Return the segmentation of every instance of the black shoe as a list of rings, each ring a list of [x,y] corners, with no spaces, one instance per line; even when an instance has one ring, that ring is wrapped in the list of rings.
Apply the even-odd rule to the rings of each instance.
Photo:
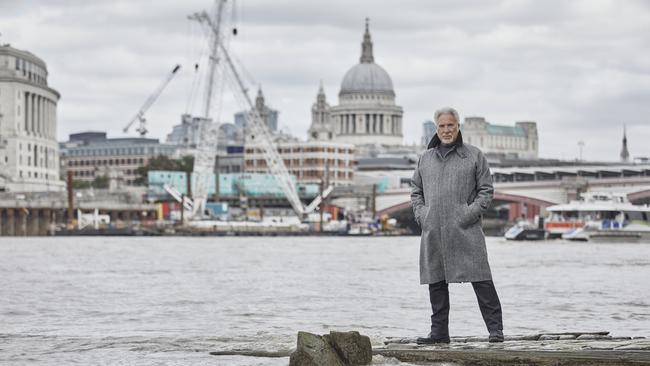
[[[495,331],[491,331],[489,336],[488,341],[491,343],[497,343],[504,342],[504,338],[503,331],[501,330],[497,330]]]
[[[447,337],[434,337],[430,334],[426,337],[418,337],[416,341],[416,343],[421,345],[426,344],[448,344],[450,343],[450,339],[447,335]]]

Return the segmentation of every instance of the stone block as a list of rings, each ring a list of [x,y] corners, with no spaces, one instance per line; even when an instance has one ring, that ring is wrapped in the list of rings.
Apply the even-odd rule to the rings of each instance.
[[[364,365],[369,364],[372,360],[372,349],[369,337],[361,335],[360,333],[355,331],[343,332],[331,331],[329,335],[323,336],[334,348],[345,363],[347,365]]]
[[[290,359],[289,366],[344,366],[345,365],[329,342],[319,335],[300,331],[302,332],[298,332],[297,347],[295,351],[290,355]]]
[[[366,365],[372,363],[372,349],[369,337],[361,335],[360,333],[355,331],[347,332],[341,332],[331,331],[329,335],[322,336],[306,332],[298,332],[297,347],[295,351],[290,355],[290,366],[345,366]]]

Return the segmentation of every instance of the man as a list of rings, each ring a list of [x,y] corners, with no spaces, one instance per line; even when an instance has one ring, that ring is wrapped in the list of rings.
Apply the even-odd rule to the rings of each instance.
[[[464,143],[459,128],[459,115],[453,108],[444,108],[435,112],[434,118],[437,125],[437,132],[420,158],[412,179],[411,199],[416,221],[422,229],[420,253],[420,283],[428,285],[432,310],[431,331],[428,336],[417,339],[418,344],[449,343],[448,321],[449,309],[448,283],[472,282],[482,315],[488,330],[490,342],[504,342],[501,305],[492,280],[481,222],[482,215],[489,207],[493,194],[491,175],[486,158],[477,147]]]

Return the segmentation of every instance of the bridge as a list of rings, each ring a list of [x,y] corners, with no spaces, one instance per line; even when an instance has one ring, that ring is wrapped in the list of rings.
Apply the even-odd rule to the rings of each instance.
[[[523,217],[531,219],[543,212],[546,207],[579,198],[580,193],[588,191],[609,191],[627,194],[631,202],[637,204],[650,203],[650,164],[628,165],[571,166],[506,168],[491,168],[495,191],[491,209],[499,211],[507,211],[508,222]],[[375,210],[378,216],[386,215],[393,217],[411,210],[409,181],[413,171],[397,171],[371,172],[376,177],[399,176],[393,181],[400,182],[384,189],[379,189],[374,200]],[[335,191],[332,198],[334,205],[349,206],[361,198],[367,200],[369,189],[349,188]]]

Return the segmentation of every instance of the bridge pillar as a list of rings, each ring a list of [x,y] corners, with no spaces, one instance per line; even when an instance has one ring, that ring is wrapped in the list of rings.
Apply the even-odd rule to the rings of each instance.
[[[509,206],[509,210],[508,221],[511,222],[515,222],[522,218],[521,215],[521,204],[519,203],[510,203]]]
[[[50,229],[50,235],[54,236],[56,227],[59,223],[64,225],[65,221],[65,211],[61,209],[54,209],[52,213],[52,226]]]
[[[6,211],[6,223],[4,231],[5,232],[7,236],[14,236],[15,234],[15,213],[13,208],[7,208]]]
[[[28,210],[25,217],[26,223],[26,229],[25,231],[27,236],[38,236],[39,219],[40,209],[33,208]]]
[[[508,222],[515,222],[521,219],[530,220],[534,220],[535,216],[540,214],[540,208],[539,206],[524,202],[516,202],[514,203],[510,203],[509,215]]]
[[[61,225],[62,228],[68,228],[67,221],[66,211],[63,207],[62,209],[55,209],[53,212],[52,218],[54,226],[51,229],[51,235],[55,235],[54,232],[57,226],[57,225]]]
[[[25,208],[18,208],[17,211],[17,219],[15,222],[15,235],[18,236],[25,236],[27,233],[27,213]]]
[[[49,229],[51,225],[52,221],[52,211],[49,209],[42,209],[40,210],[39,211],[39,224],[37,230],[37,235],[42,236],[47,236],[49,233]]]
[[[116,211],[112,210],[108,212],[110,219],[111,224],[115,224],[118,218],[118,213]]]

